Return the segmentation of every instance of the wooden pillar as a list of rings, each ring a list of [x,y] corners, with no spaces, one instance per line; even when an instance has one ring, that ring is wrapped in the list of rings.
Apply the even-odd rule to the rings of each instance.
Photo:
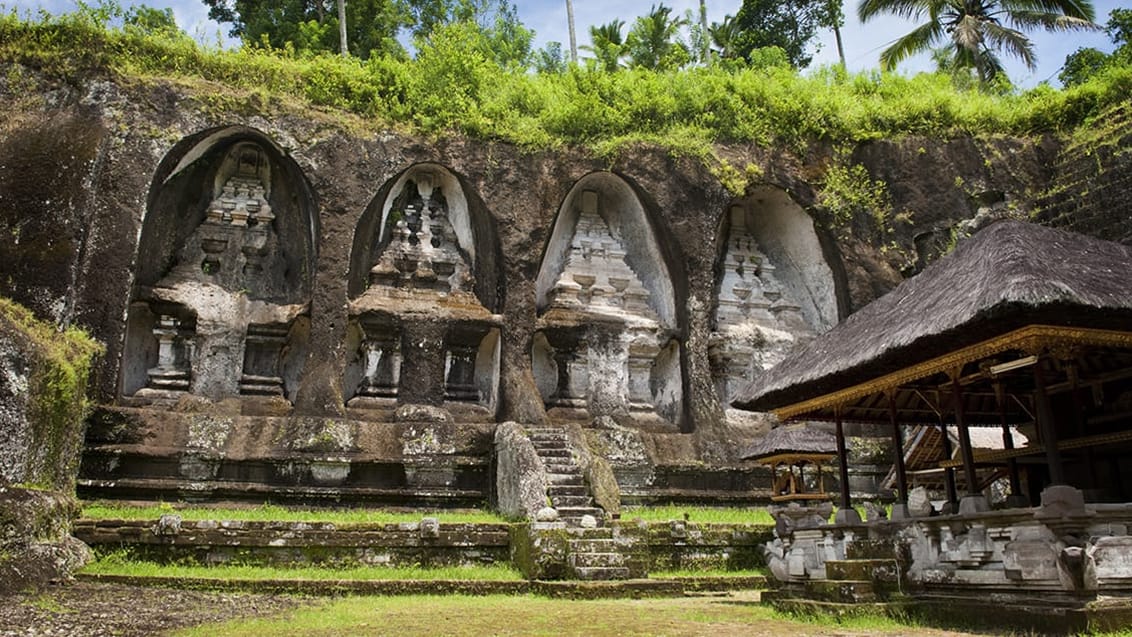
[[[895,400],[895,390],[890,390],[887,394],[894,449],[894,464],[896,475],[898,491],[898,501],[893,505],[892,519],[901,519],[911,517],[907,507],[908,495],[908,490],[905,464],[904,459],[904,449],[902,432],[898,421]]]
[[[958,512],[959,500],[955,478],[955,469],[947,466],[944,470],[944,478],[947,501],[945,505],[945,512],[954,514]],[[939,422],[939,428],[942,438],[942,449],[945,460],[951,460],[953,451],[945,422],[941,415]]]
[[[1055,425],[1046,387],[1043,366],[1044,356],[1039,355],[1036,363],[1032,366],[1035,386],[1035,400],[1037,427],[1041,437],[1041,441],[1045,448],[1046,461],[1050,474],[1051,485],[1065,485],[1064,468],[1060,452],[1057,446],[1058,442]]]
[[[840,409],[835,409],[836,441],[839,467],[840,491],[840,498],[838,510],[835,517],[835,524],[859,524],[862,520],[856,510],[851,507],[850,489],[848,472],[847,451],[845,440],[843,424]]]
[[[989,510],[989,502],[981,493],[978,488],[978,482],[969,432],[965,418],[962,387],[959,380],[961,371],[957,370],[952,375],[952,385],[955,417],[958,433],[965,478],[967,482],[967,492],[960,502],[960,513],[976,513]]]
[[[1006,503],[1009,508],[1020,508],[1029,506],[1028,498],[1022,493],[1017,459],[1011,456],[1007,461],[1011,494],[1007,498]],[[1005,389],[1000,380],[994,380],[994,387],[1000,422],[1002,428],[1003,444],[1006,450],[1014,450],[1013,437],[1008,422],[1006,410],[1006,398]]]

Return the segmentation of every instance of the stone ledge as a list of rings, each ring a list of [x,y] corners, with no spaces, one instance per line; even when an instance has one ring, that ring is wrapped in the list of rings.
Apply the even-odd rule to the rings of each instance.
[[[180,589],[329,596],[350,595],[487,595],[492,594],[525,595],[532,594],[555,598],[582,599],[610,599],[656,597],[679,597],[696,593],[765,589],[765,578],[755,577],[680,578],[591,582],[568,581],[500,581],[458,580],[242,580],[203,578],[153,577],[81,574],[75,577],[84,581],[141,586],[167,587]]]

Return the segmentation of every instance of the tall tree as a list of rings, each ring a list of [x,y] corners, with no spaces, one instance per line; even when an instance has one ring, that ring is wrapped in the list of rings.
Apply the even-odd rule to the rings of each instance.
[[[811,46],[820,28],[832,26],[835,22],[831,9],[838,3],[827,0],[745,0],[735,18],[735,27],[739,32],[735,42],[736,54],[747,59],[756,48],[779,47],[785,52],[791,64],[797,68],[806,68],[812,60]]]
[[[699,23],[701,34],[701,56],[702,62],[706,64],[710,63],[711,42],[709,37],[710,29],[708,22],[707,13],[706,0],[700,0],[699,7]]]
[[[342,56],[348,56],[349,52],[347,38],[347,31],[346,5],[345,0],[337,0],[337,4],[339,25],[340,51]]]
[[[328,51],[341,50],[341,27],[345,25],[347,48],[362,57],[368,57],[370,53],[404,55],[404,50],[396,39],[398,33],[412,18],[402,0],[352,0],[342,7],[346,20],[335,10],[336,0],[202,0],[209,9],[209,17],[219,22],[231,24],[229,34],[252,46],[264,44],[280,48],[289,43],[311,51]]]
[[[575,21],[572,0],[566,0],[566,5],[568,22],[570,51],[570,58],[572,63],[577,63],[577,47],[576,40]]]
[[[666,70],[678,68],[690,61],[690,53],[685,45],[678,40],[679,30],[687,23],[684,19],[672,16],[672,9],[661,4],[652,7],[649,13],[637,18],[626,39],[626,46],[631,65],[656,70]]]
[[[590,27],[591,45],[579,47],[582,49],[591,52],[598,68],[607,72],[614,72],[620,68],[621,62],[626,53],[625,41],[621,31],[625,23],[621,20],[615,19],[606,24]]]
[[[1020,59],[1032,70],[1036,65],[1036,58],[1031,41],[1022,30],[1039,28],[1051,31],[1066,31],[1096,28],[1092,3],[1085,0],[862,0],[857,13],[863,22],[883,14],[892,14],[921,23],[915,29],[898,39],[880,54],[881,67],[890,71],[903,59],[945,43],[952,52],[956,68],[968,67],[976,70],[982,82],[987,83],[1004,71],[999,53],[1005,53]]]
[[[1108,21],[1105,26],[1106,33],[1116,48],[1110,55],[1094,48],[1080,48],[1067,56],[1058,77],[1064,86],[1068,87],[1082,83],[1103,69],[1113,65],[1132,65],[1132,9],[1116,8],[1110,12]]]
[[[724,60],[735,59],[738,55],[737,51],[738,39],[741,33],[734,16],[727,15],[722,22],[714,22],[708,29],[709,39],[715,55]]]

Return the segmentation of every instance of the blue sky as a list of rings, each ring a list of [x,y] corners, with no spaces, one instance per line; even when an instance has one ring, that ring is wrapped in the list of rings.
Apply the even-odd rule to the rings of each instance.
[[[1104,33],[1058,33],[1032,32],[1039,67],[1033,73],[1016,61],[1006,57],[1008,74],[1015,83],[1024,87],[1031,87],[1047,79],[1056,84],[1056,77],[1066,55],[1081,47],[1090,46],[1109,51],[1112,47]],[[894,39],[909,31],[912,24],[896,18],[880,18],[862,26],[855,17],[856,2],[848,0],[846,4],[847,24],[842,32],[849,69],[858,71],[877,67],[879,52]],[[551,41],[559,41],[568,49],[568,35],[565,0],[516,0],[519,15],[524,24],[536,32],[536,49]],[[620,18],[628,24],[651,8],[653,2],[645,0],[573,0],[579,45],[588,44],[588,27]],[[158,8],[171,7],[180,26],[199,39],[214,41],[218,35],[228,29],[208,20],[206,6],[199,0],[150,0],[144,3]],[[43,8],[53,13],[73,10],[74,3],[67,0],[4,0],[0,7]],[[720,21],[725,15],[737,13],[742,0],[707,0],[709,21]],[[821,49],[814,58],[814,66],[836,62],[836,50],[832,33],[823,33],[820,39]],[[929,69],[931,65],[925,55],[905,62],[898,69],[907,74]],[[1114,0],[1094,1],[1098,21],[1104,23],[1110,10],[1122,5]],[[665,4],[681,14],[688,9],[698,11],[699,0],[665,0]],[[122,0],[122,4],[129,5],[131,0]]]

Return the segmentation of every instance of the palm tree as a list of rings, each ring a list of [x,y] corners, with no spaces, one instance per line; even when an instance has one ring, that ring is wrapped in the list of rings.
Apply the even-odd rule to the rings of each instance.
[[[708,28],[708,35],[715,54],[721,59],[732,59],[737,57],[736,44],[741,31],[733,15],[725,15],[723,22],[715,22]]]
[[[685,46],[676,39],[680,29],[686,24],[685,19],[671,16],[672,9],[661,4],[653,6],[648,14],[637,18],[626,39],[626,46],[632,65],[657,70],[679,67],[689,61],[690,55]]]
[[[614,72],[620,68],[620,63],[626,52],[624,40],[621,31],[625,24],[623,20],[615,19],[608,23],[594,27],[590,26],[591,45],[579,47],[593,54],[599,68],[607,72]]]
[[[1031,69],[1036,67],[1032,41],[1020,30],[1038,28],[1054,31],[1063,31],[1096,28],[1092,3],[1086,0],[862,0],[857,10],[862,22],[886,13],[923,23],[899,39],[881,53],[880,61],[883,69],[891,70],[903,59],[951,39],[948,48],[952,50],[956,67],[975,68],[984,84],[1004,70],[997,52],[1003,52],[1019,58]]]

